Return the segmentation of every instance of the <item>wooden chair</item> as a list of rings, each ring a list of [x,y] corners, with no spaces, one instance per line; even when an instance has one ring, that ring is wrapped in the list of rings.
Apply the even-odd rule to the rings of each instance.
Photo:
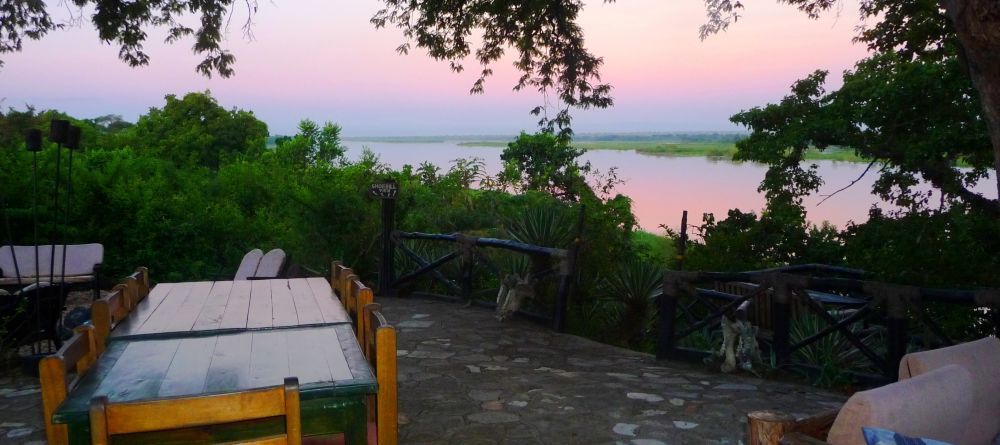
[[[328,281],[332,289],[336,290],[339,282],[338,271],[339,271],[339,267],[343,265],[343,262],[339,260],[333,260],[330,265]]]
[[[135,272],[127,277],[119,284],[115,286],[109,294],[95,301],[91,307],[91,321],[94,326],[97,341],[98,353],[102,353],[111,330],[129,314],[149,293],[149,284],[148,269],[144,267],[138,267]]]
[[[374,295],[372,289],[366,286],[356,275],[352,275],[352,277],[349,281],[348,303],[344,307],[353,320],[356,335],[360,344],[365,344],[365,337],[367,333],[365,326],[367,322],[366,318],[363,313],[364,307],[370,304],[374,303]]]
[[[102,353],[104,349],[111,330],[120,322],[124,319],[131,310],[133,306],[132,302],[128,294],[131,292],[129,288],[126,284],[119,284],[114,287],[110,293],[94,302],[91,307],[91,322],[93,325],[98,354]]]
[[[348,278],[353,274],[353,270],[341,264],[337,266],[334,274],[336,278],[336,282],[332,284],[333,288],[337,294],[338,298],[342,301],[340,302],[346,306],[347,288]]]
[[[163,431],[173,429],[198,427],[281,416],[285,417],[286,431],[282,434],[240,442],[250,444],[284,444],[301,445],[301,432],[300,407],[298,380],[294,378],[286,378],[283,386],[242,392],[169,398],[137,402],[110,403],[106,397],[97,397],[91,400],[90,411],[91,441],[95,445],[108,445],[110,435]]]
[[[397,356],[396,331],[386,320],[381,311],[381,304],[373,303],[363,307],[363,318],[367,320],[363,325],[366,331],[362,348],[375,373],[378,386],[378,391],[375,405],[369,403],[370,411],[369,419],[375,418],[378,445],[396,445],[398,441],[397,365]]]
[[[127,286],[134,286],[134,303],[137,303],[148,296],[150,291],[150,286],[148,269],[145,267],[138,267],[134,273],[126,277],[124,281]],[[134,308],[135,304],[132,305]]]
[[[75,333],[57,352],[42,359],[39,363],[39,372],[46,438],[49,444],[56,445],[63,445],[68,444],[68,431],[66,425],[56,425],[51,422],[53,414],[60,404],[65,400],[70,389],[76,386],[78,379],[97,359],[99,355],[94,327],[85,325],[74,329]]]

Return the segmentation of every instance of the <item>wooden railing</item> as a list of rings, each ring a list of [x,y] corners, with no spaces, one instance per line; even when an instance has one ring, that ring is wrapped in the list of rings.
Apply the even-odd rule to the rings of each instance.
[[[706,351],[683,347],[681,343],[693,334],[714,328],[723,316],[731,313],[745,301],[751,301],[750,321],[762,328],[758,338],[779,363],[795,365],[789,360],[795,352],[837,332],[889,380],[895,380],[899,362],[909,346],[914,345],[911,324],[919,326],[933,338],[923,338],[924,344],[946,346],[955,342],[928,313],[927,304],[981,308],[980,313],[996,330],[1000,323],[1000,289],[960,290],[926,288],[858,279],[860,271],[812,266],[790,270],[814,273],[833,272],[854,277],[811,276],[788,273],[790,269],[733,273],[665,271],[663,293],[657,297],[658,317],[657,357],[663,359],[704,356]],[[800,338],[793,342],[790,333],[791,322],[809,313],[824,322],[824,327],[806,338]],[[885,352],[880,352],[864,341],[850,326],[861,323],[885,333]]]
[[[502,269],[483,252],[484,248],[499,249],[526,255],[532,259],[533,266],[528,278],[540,280],[554,277],[558,282],[552,316],[521,311],[530,317],[550,322],[555,330],[564,332],[568,298],[576,266],[576,259],[579,247],[579,237],[569,250],[532,245],[510,240],[469,236],[461,234],[432,234],[396,231],[392,235],[392,241],[401,254],[416,267],[391,281],[390,288],[393,294],[402,286],[421,277],[428,277],[441,285],[449,294],[469,303],[477,303],[490,306],[490,302],[476,301],[473,297],[477,271],[487,273],[501,281],[506,277]],[[437,258],[428,258],[418,253],[403,241],[418,240],[450,244],[445,253]],[[442,267],[454,261],[459,261],[458,273],[450,277],[443,273]]]

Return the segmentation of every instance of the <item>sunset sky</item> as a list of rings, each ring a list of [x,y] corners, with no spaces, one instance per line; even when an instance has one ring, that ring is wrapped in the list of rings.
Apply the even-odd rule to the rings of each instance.
[[[0,69],[0,106],[22,108],[27,104],[40,109],[55,108],[83,118],[118,113],[131,122],[150,107],[163,105],[163,95],[210,90],[223,106],[253,110],[275,135],[294,133],[297,122],[303,118],[341,123],[347,136],[505,134],[534,129],[536,119],[527,112],[542,101],[537,91],[511,92],[517,75],[506,60],[497,65],[484,95],[469,96],[468,91],[479,69],[473,64],[462,74],[451,73],[446,63],[433,61],[418,49],[403,57],[393,51],[404,39],[396,29],[375,30],[368,20],[381,5],[374,1],[264,0],[254,20],[254,41],[245,40],[240,27],[246,14],[235,12],[226,46],[237,55],[236,76],[226,79],[200,77],[193,68],[201,59],[190,52],[191,40],[172,45],[163,44],[164,30],[150,30],[146,48],[152,59],[148,67],[131,68],[117,59],[118,48],[100,42],[94,30],[86,26],[55,32],[40,41],[26,41],[23,53],[2,55],[6,67]],[[844,1],[840,8],[813,22],[791,7],[773,2],[750,2],[743,18],[726,32],[702,42],[696,34],[705,17],[702,1],[622,0],[612,4],[589,2],[580,18],[590,49],[605,60],[602,76],[613,86],[614,108],[577,113],[574,128],[579,133],[600,132],[738,130],[727,118],[739,110],[781,99],[791,83],[817,69],[830,69],[836,87],[841,72],[865,55],[865,47],[850,43],[859,22],[856,1]],[[52,8],[60,20],[70,17],[63,7]]]

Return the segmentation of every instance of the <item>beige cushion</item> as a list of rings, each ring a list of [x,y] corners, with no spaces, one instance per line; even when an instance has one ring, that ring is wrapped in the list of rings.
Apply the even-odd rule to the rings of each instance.
[[[237,271],[234,276],[234,280],[245,280],[253,276],[257,269],[263,255],[263,250],[255,248],[244,255],[243,259],[242,259]]]
[[[263,255],[253,277],[277,278],[284,264],[286,258],[286,254],[280,247],[269,251]]]
[[[993,440],[1000,434],[1000,339],[992,337],[987,338],[939,349],[908,354],[900,361],[899,378],[903,379],[919,376],[951,364],[962,366],[968,370],[973,380],[973,412],[965,424],[966,433],[960,444],[979,445],[993,444]]]
[[[35,246],[0,246],[0,266],[4,278],[16,278],[15,270],[23,277],[49,277],[53,268],[56,280],[62,275],[63,255],[64,249],[66,258],[65,265],[66,270],[65,275],[70,276],[94,275],[96,265],[103,262],[104,249],[102,245],[94,243],[75,245],[55,245],[54,269],[53,266],[53,245],[41,245],[37,247],[38,257],[38,269],[41,273],[36,272],[35,254],[36,250]]]
[[[966,419],[971,415],[973,407],[971,374],[965,368],[955,365],[949,365],[922,375],[870,390],[856,393],[849,399],[839,413],[826,440],[832,445],[865,445],[861,427],[876,427],[892,430],[908,436],[935,439],[958,445],[965,445],[962,441]]]

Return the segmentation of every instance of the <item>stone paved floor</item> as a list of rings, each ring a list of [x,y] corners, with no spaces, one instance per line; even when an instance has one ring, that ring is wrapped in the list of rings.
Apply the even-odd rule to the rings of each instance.
[[[0,444],[45,444],[45,439],[41,413],[42,409],[37,378],[21,376],[16,370],[0,371]]]
[[[399,328],[399,399],[401,415],[400,442],[407,444],[638,444],[736,444],[744,441],[746,412],[774,408],[802,416],[839,406],[846,398],[806,386],[710,372],[702,365],[656,361],[652,356],[556,333],[524,320],[497,322],[490,311],[454,303],[414,299],[382,299],[387,318]]]
[[[532,323],[518,320],[498,323],[488,310],[453,303],[413,299],[383,299],[384,309],[389,320],[399,328],[399,399],[402,421],[399,434],[402,444],[636,444],[738,444],[744,436],[746,412],[759,409],[777,409],[803,415],[839,405],[845,398],[805,386],[709,372],[702,366],[672,362],[656,362],[653,357],[571,336],[558,334]],[[45,443],[37,378],[0,374],[0,444]]]

